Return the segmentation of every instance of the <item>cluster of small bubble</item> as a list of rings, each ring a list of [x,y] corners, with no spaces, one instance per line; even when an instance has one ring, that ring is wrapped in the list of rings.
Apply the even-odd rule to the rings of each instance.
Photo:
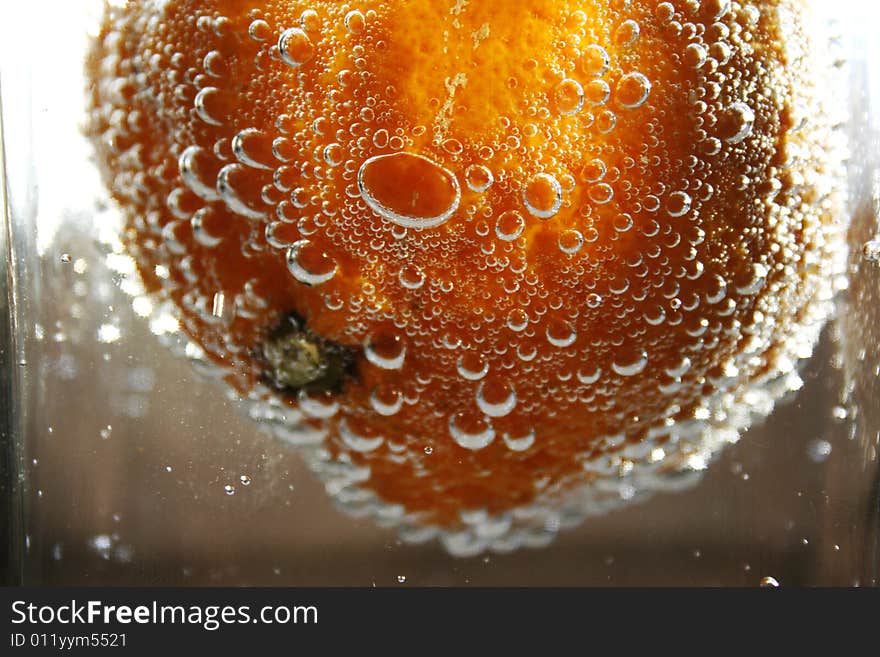
[[[612,32],[599,36],[584,11],[564,17],[567,60],[554,69],[555,81],[523,110],[530,123],[499,116],[497,139],[480,145],[424,125],[410,125],[395,109],[396,91],[371,75],[371,60],[386,51],[382,7],[361,11],[351,4],[316,3],[285,23],[272,11],[252,8],[244,19],[212,13],[185,17],[201,44],[191,53],[173,51],[166,27],[147,12],[121,12],[104,40],[103,77],[91,118],[112,163],[114,193],[144,209],[128,219],[138,238],[129,245],[135,261],[151,263],[163,294],[184,309],[178,320],[202,340],[189,351],[207,365],[222,353],[224,379],[260,400],[254,412],[287,442],[310,448],[313,464],[342,504],[399,525],[409,522],[405,508],[379,502],[358,485],[369,480],[370,468],[347,455],[380,455],[424,473],[431,452],[407,449],[426,440],[414,431],[397,444],[363,421],[364,409],[343,407],[333,396],[298,393],[296,406],[281,404],[248,372],[253,350],[235,331],[277,303],[256,278],[240,280],[239,289],[216,291],[202,261],[210,251],[241,263],[280,251],[278,274],[290,277],[290,299],[304,293],[321,300],[322,312],[340,314],[341,342],[359,342],[367,364],[385,372],[409,372],[369,391],[367,411],[382,417],[401,416],[404,409],[444,395],[455,411],[432,411],[458,446],[477,452],[499,441],[510,452],[527,454],[542,438],[531,417],[563,417],[573,411],[603,416],[602,433],[578,457],[593,482],[612,479],[614,501],[657,486],[645,482],[621,488],[620,479],[638,464],[646,472],[703,468],[717,445],[735,440],[734,404],[762,371],[782,371],[785,391],[796,386],[793,363],[809,352],[833,291],[830,277],[794,291],[793,282],[827,263],[802,254],[803,267],[782,261],[801,247],[789,241],[799,228],[816,235],[824,218],[805,209],[805,197],[827,194],[828,182],[795,163],[816,158],[816,141],[792,137],[788,162],[757,187],[766,154],[776,148],[774,97],[748,75],[773,91],[780,71],[747,69],[761,4],[726,0],[661,2],[639,15],[616,12]],[[728,267],[736,248],[724,249],[711,201],[728,185],[759,208],[751,227],[756,241],[776,244],[761,263]],[[676,44],[674,58],[687,92],[687,120],[675,135],[667,114],[682,109],[669,102],[641,42],[648,38]],[[378,181],[418,166],[435,187],[437,203],[408,213]],[[462,536],[443,539],[460,553],[492,545],[501,551],[514,525],[476,514]],[[162,121],[180,126],[164,158],[138,140],[157,118],[142,108],[145,102],[161,107]],[[229,85],[243,70],[277,80],[264,97]],[[630,413],[648,381],[661,392],[645,402],[643,419]],[[423,347],[438,353],[429,369],[406,369]],[[635,126],[645,135],[632,149],[614,135]],[[329,79],[319,91],[305,89],[302,79]],[[552,235],[557,249],[540,248],[536,235]],[[342,453],[320,446],[331,435],[337,437]],[[240,38],[248,45],[231,57],[227,45]],[[157,205],[150,196],[173,181]],[[798,306],[809,306],[796,321],[787,316]],[[151,35],[145,42],[131,43],[131,34]],[[544,540],[527,531],[518,541]]]

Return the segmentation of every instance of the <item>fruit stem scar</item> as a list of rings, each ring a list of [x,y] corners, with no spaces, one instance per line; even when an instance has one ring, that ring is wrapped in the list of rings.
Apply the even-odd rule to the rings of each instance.
[[[303,391],[310,393],[340,392],[345,382],[355,376],[354,361],[355,350],[320,336],[307,327],[304,319],[295,313],[289,313],[268,335],[260,348],[265,367],[264,377],[273,388],[285,393],[296,393]]]

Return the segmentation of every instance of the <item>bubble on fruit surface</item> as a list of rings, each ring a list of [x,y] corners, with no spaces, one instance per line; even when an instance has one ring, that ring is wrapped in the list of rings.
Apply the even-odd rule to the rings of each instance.
[[[318,393],[316,394],[310,393],[305,389],[301,389],[297,396],[299,407],[306,415],[313,418],[326,419],[332,418],[338,413],[340,406],[338,402],[330,395]]]
[[[357,182],[360,193],[370,208],[381,216],[399,225],[409,228],[431,228],[445,223],[457,210],[460,202],[461,192],[457,178],[452,173],[426,157],[409,153],[394,153],[368,158],[359,169]]]
[[[514,452],[525,452],[535,444],[536,436],[534,429],[529,429],[524,432],[504,432],[502,438],[507,448]]]
[[[692,198],[685,192],[678,191],[670,194],[667,203],[667,211],[670,216],[674,218],[682,217],[690,211],[692,204]]]
[[[352,10],[347,13],[344,19],[344,23],[349,33],[356,35],[363,33],[365,26],[365,19],[363,14],[357,10]]]
[[[586,100],[591,106],[596,107],[603,105],[607,102],[611,95],[611,89],[607,82],[603,80],[593,80],[587,84],[584,90],[584,96]]]
[[[470,381],[478,381],[484,378],[489,371],[490,367],[488,361],[477,353],[469,352],[462,355],[457,362],[457,371],[460,376]]]
[[[346,419],[342,419],[338,424],[338,429],[340,437],[344,444],[355,452],[364,453],[373,452],[383,445],[385,441],[384,437],[377,435],[375,436],[363,435],[352,429]]]
[[[448,427],[450,434],[457,444],[466,449],[474,451],[480,450],[491,444],[494,440],[496,435],[494,429],[487,419],[467,413],[462,412],[449,417]]]
[[[426,278],[425,274],[416,265],[405,265],[400,271],[398,275],[398,279],[403,287],[409,290],[416,290],[422,287]]]
[[[507,318],[507,325],[510,330],[517,332],[525,330],[528,325],[529,317],[526,311],[519,308],[515,308],[508,313]]]
[[[257,220],[263,219],[266,215],[265,211],[254,205],[258,203],[248,196],[248,191],[252,185],[248,167],[242,164],[236,163],[223,166],[218,173],[216,187],[218,194],[225,204],[231,211],[248,219]]]
[[[389,386],[379,386],[372,390],[370,396],[370,402],[373,409],[382,416],[392,416],[399,412],[403,407],[404,399],[402,393],[398,390]]]
[[[502,214],[497,220],[495,231],[500,240],[511,241],[516,239],[522,235],[525,225],[525,221],[522,215],[513,209]]]
[[[401,336],[392,332],[378,332],[369,336],[364,345],[364,353],[368,361],[382,369],[389,370],[398,370],[402,368],[406,357],[406,346]]]
[[[530,214],[542,219],[547,219],[555,215],[561,206],[562,202],[562,192],[561,185],[555,177],[546,173],[541,173],[535,176],[526,184],[523,194],[523,200],[526,208]]]
[[[645,75],[639,72],[631,72],[623,75],[617,85],[616,96],[617,101],[624,107],[630,109],[638,108],[645,104],[650,95],[652,88],[652,84]]]
[[[608,69],[610,65],[610,57],[607,51],[599,45],[594,44],[586,47],[581,56],[581,69],[588,75],[598,77],[604,74]]]
[[[491,170],[487,167],[483,165],[470,165],[465,172],[465,179],[468,186],[472,191],[480,193],[484,192],[494,183],[494,176]]]
[[[580,111],[584,103],[584,90],[580,83],[573,79],[567,78],[558,84],[554,91],[554,100],[560,112],[565,115],[573,115]]]
[[[196,113],[201,120],[210,125],[217,126],[221,126],[225,123],[223,115],[226,103],[221,91],[214,87],[205,87],[198,92],[195,97],[194,104]]]
[[[314,56],[314,45],[304,30],[300,28],[289,28],[282,33],[279,39],[278,46],[279,51],[282,58],[289,66],[297,68],[310,61]]]
[[[629,19],[622,22],[616,29],[614,35],[614,41],[617,46],[621,47],[625,47],[633,45],[639,37],[641,30],[639,24],[635,20]]]
[[[690,44],[685,51],[685,65],[691,68],[699,68],[707,61],[708,53],[703,45],[697,44]]]
[[[584,241],[583,235],[577,229],[570,229],[561,233],[558,240],[558,245],[561,251],[569,255],[573,255],[579,251],[583,245]]]
[[[309,285],[319,285],[332,279],[338,271],[338,267],[334,260],[327,255],[319,246],[306,239],[298,241],[287,250],[287,265],[290,272],[297,281]]]
[[[618,374],[625,377],[629,377],[637,375],[643,372],[647,366],[649,359],[647,352],[643,351],[636,351],[627,358],[619,361],[615,360],[612,364],[612,369]]]
[[[751,107],[743,102],[737,102],[732,104],[725,113],[722,119],[721,124],[723,132],[722,138],[729,144],[738,144],[747,138],[753,131],[755,119],[755,114]]]
[[[211,201],[221,199],[216,189],[216,172],[212,177],[206,169],[210,164],[211,158],[203,148],[193,145],[185,149],[179,158],[179,167],[182,179],[193,192],[203,199]]]
[[[548,342],[556,347],[563,348],[571,346],[577,340],[577,332],[574,326],[568,321],[559,319],[555,319],[550,322],[547,327],[545,332]]]
[[[876,264],[880,264],[880,238],[876,238],[868,241],[863,245],[862,252],[866,261]]]
[[[509,414],[515,407],[517,402],[516,393],[512,386],[505,381],[491,378],[480,383],[476,396],[477,405],[484,414],[490,417],[503,417]]]

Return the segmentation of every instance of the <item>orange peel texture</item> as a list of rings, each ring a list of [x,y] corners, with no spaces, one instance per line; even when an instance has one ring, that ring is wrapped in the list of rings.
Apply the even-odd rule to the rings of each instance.
[[[415,1],[164,0],[111,7],[89,57],[91,134],[107,184],[123,215],[122,241],[149,293],[172,304],[182,328],[237,393],[276,410],[278,431],[291,441],[310,444],[316,466],[343,503],[394,521],[455,531],[479,519],[512,518],[575,489],[615,490],[641,465],[655,475],[703,465],[718,443],[735,439],[737,407],[774,399],[767,384],[808,353],[826,313],[841,248],[837,181],[841,162],[820,72],[829,66],[814,47],[800,1],[650,0]]]

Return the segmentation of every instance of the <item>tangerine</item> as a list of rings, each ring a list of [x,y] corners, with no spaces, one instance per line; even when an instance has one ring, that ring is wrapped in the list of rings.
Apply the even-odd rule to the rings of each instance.
[[[382,503],[387,517],[453,529],[479,518],[504,517],[579,486],[599,488],[641,463],[661,471],[697,464],[715,445],[704,436],[808,352],[827,312],[841,253],[840,156],[822,73],[828,66],[797,0],[653,0],[415,1],[163,0],[110,7],[89,58],[90,112],[88,127],[109,189],[125,216],[122,240],[149,293],[173,303],[181,326],[238,394],[286,408],[286,436],[319,445],[323,469],[348,473],[335,490],[350,505]]]

